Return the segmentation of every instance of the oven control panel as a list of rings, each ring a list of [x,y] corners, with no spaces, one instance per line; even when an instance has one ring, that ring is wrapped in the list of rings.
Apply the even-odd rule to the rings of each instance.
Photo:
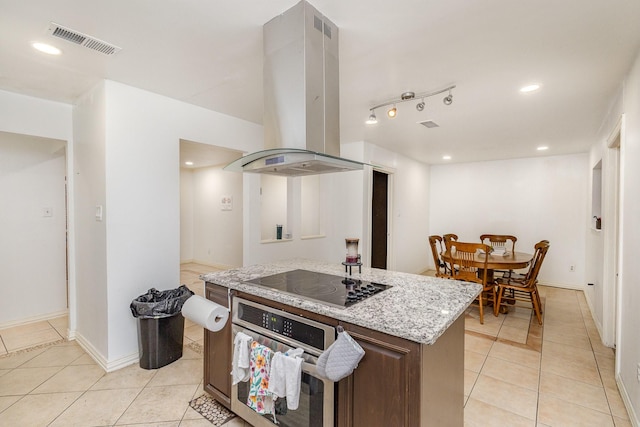
[[[325,350],[325,330],[310,324],[308,320],[298,316],[267,307],[260,306],[247,302],[237,302],[237,310],[234,314],[234,318],[269,331],[278,336],[285,337],[321,351]]]

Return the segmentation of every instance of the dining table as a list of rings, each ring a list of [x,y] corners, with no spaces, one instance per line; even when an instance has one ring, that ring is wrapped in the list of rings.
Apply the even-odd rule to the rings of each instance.
[[[494,270],[513,270],[525,268],[529,265],[533,258],[533,254],[519,252],[491,253],[487,254],[480,251],[475,254],[473,259],[472,266],[478,268],[478,277],[481,277],[485,264],[485,259],[488,255],[487,266],[487,283],[494,282]],[[452,257],[449,251],[445,250],[441,254],[443,261],[451,265],[452,261],[455,261],[455,257]],[[500,306],[500,312],[505,314],[510,310],[505,306]],[[504,300],[509,304],[515,303],[515,300],[511,300],[507,295]],[[491,301],[489,305],[494,304]]]
[[[512,252],[510,251],[503,254],[498,254],[478,252],[474,255],[472,266],[480,269],[481,271],[484,267],[485,259],[488,255],[487,266],[487,281],[494,281],[494,270],[513,270],[525,268],[527,267],[533,258],[533,254],[521,252]],[[454,259],[446,250],[441,254],[444,262],[450,264]]]

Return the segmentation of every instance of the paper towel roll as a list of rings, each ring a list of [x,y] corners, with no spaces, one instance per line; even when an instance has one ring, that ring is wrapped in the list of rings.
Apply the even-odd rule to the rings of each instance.
[[[227,308],[197,295],[194,295],[187,299],[182,308],[182,315],[186,318],[200,325],[213,332],[220,331],[225,325],[228,320],[229,314]]]

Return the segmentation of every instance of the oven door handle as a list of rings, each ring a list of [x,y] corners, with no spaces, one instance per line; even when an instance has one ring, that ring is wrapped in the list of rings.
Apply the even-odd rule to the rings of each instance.
[[[317,377],[318,373],[316,365],[305,362],[303,362],[302,365],[302,372],[304,372],[312,375]]]

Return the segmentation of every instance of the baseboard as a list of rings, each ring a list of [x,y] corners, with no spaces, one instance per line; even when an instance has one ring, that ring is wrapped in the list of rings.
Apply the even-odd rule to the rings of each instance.
[[[81,335],[77,334],[74,334],[76,340],[80,346],[101,368],[107,372],[112,372],[138,362],[139,360],[139,353],[132,354],[112,361],[107,360],[92,344]]]
[[[11,321],[0,323],[0,330],[17,326],[21,326],[42,321],[46,321],[63,316],[68,315],[68,309],[57,312],[40,315],[18,320]]]
[[[588,293],[586,292],[583,294],[585,295],[585,299],[591,315],[591,317],[598,331],[601,342],[604,345],[611,348],[614,348],[614,345],[611,343],[607,343],[601,338],[604,336],[601,323],[598,320],[594,315],[594,308],[593,303],[590,298]]]
[[[584,286],[581,285],[569,284],[560,283],[542,282],[537,283],[542,286],[547,286],[557,288],[568,289],[573,290],[584,291]]]
[[[196,259],[190,262],[210,267],[221,270],[227,270],[239,267],[240,266],[234,266],[222,264],[214,263],[212,263]]]
[[[189,260],[181,260],[180,263],[181,265],[184,264],[192,263],[196,262],[192,259],[187,259]]]
[[[616,382],[622,399],[627,411],[631,423],[633,427],[640,427],[640,420],[633,406],[630,398],[619,375],[616,375]]]

